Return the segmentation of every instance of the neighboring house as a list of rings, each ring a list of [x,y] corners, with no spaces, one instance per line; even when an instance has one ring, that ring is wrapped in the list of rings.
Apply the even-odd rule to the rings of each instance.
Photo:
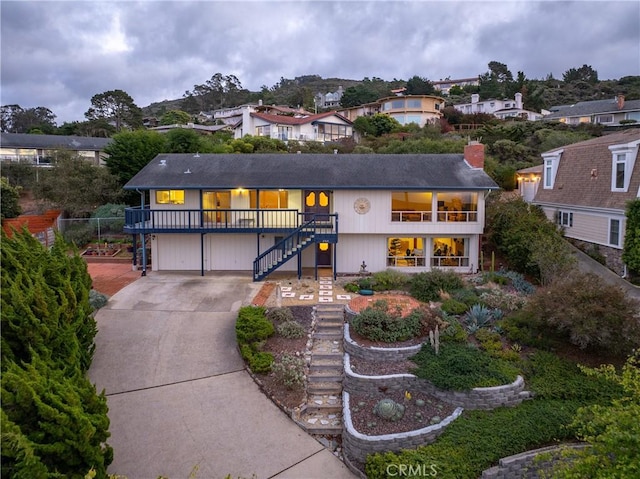
[[[314,101],[316,108],[340,108],[340,102],[344,92],[342,86],[339,86],[337,91],[333,92],[324,93],[317,93],[314,97]]]
[[[0,133],[0,160],[14,162],[25,161],[40,166],[49,166],[57,150],[67,150],[97,165],[104,165],[104,161],[108,155],[103,150],[112,142],[110,138],[30,134]]]
[[[527,202],[532,202],[538,190],[538,188],[541,182],[543,165],[537,165],[532,167],[521,169],[516,172],[516,185],[521,197]]]
[[[427,124],[432,124],[438,121],[442,116],[442,110],[445,105],[445,100],[441,97],[430,95],[401,95],[405,89],[394,90],[399,94],[389,97],[383,98],[371,103],[345,109],[338,112],[351,121],[355,121],[358,116],[370,116],[379,113],[386,114],[394,118],[402,125],[413,123],[423,127]]]
[[[125,232],[145,242],[150,239],[153,270],[238,271],[253,271],[253,280],[260,280],[276,269],[301,272],[303,267],[330,267],[334,275],[358,272],[364,261],[371,272],[394,268],[407,272],[416,272],[439,268],[463,272],[478,271],[480,242],[485,220],[485,195],[499,187],[484,171],[484,145],[474,143],[467,146],[464,154],[386,155],[290,154],[218,155],[160,154],[125,185],[125,189],[149,193],[150,205],[126,209]]]
[[[228,125],[202,125],[191,123],[185,124],[181,124],[163,125],[149,128],[149,130],[155,131],[161,133],[165,133],[172,130],[177,129],[191,129],[198,133],[202,135],[212,135],[219,131],[232,131],[232,127]]]
[[[625,270],[621,257],[624,242],[626,221],[625,213],[627,201],[640,197],[640,162],[637,157],[640,141],[640,130],[632,129],[577,143],[543,153],[543,168],[542,185],[538,191],[533,203],[541,206],[548,217],[564,229],[566,237],[583,242],[585,247],[597,249],[606,259],[607,265],[619,274],[624,274]]]
[[[281,105],[264,105],[261,99],[256,103],[250,103],[237,106],[220,109],[209,112],[201,112],[199,118],[204,122],[211,122],[222,123],[226,125],[234,126],[242,121],[245,111],[252,112],[258,112],[276,115],[287,115],[291,116],[298,115],[311,115],[312,113],[301,108],[293,108]]]
[[[599,124],[607,126],[620,126],[620,122],[626,120],[634,120],[640,124],[640,100],[636,100],[626,101],[624,95],[618,95],[612,99],[588,101],[584,101],[569,105],[564,105],[554,106],[550,108],[551,113],[544,116],[543,120],[557,121],[571,125],[577,125],[581,123],[590,123]]]
[[[463,87],[468,86],[480,86],[479,77],[471,77],[473,78],[453,79],[448,79],[437,81],[433,81],[432,83],[435,89],[440,92],[444,94],[448,95],[451,88],[455,86]]]
[[[15,218],[2,220],[2,227],[5,233],[11,238],[13,230],[20,231],[26,227],[33,237],[35,237],[43,246],[48,247],[52,246],[55,240],[55,232],[58,231],[61,214],[61,210],[50,210],[41,215],[21,215]]]
[[[500,100],[496,99],[491,99],[480,101],[480,94],[471,94],[471,103],[452,105],[455,109],[464,114],[475,114],[480,113],[489,114],[503,120],[509,118],[517,117],[532,121],[536,121],[543,118],[542,114],[523,109],[522,93],[516,93],[513,100],[507,99]]]
[[[261,136],[285,141],[294,140],[304,142],[312,141],[319,142],[330,142],[353,138],[353,131],[352,122],[334,111],[318,114],[298,114],[294,116],[279,114],[273,114],[257,112],[252,112],[248,109],[243,111],[242,121],[235,126],[235,138],[241,138],[246,135]]]

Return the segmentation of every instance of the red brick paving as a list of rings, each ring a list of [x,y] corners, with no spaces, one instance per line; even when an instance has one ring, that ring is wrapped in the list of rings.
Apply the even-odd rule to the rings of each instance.
[[[277,284],[270,282],[266,282],[261,288],[254,298],[252,302],[253,306],[264,306],[266,302],[275,288]]]
[[[137,279],[141,277],[141,271],[133,271],[131,263],[107,263],[91,262],[87,264],[89,273],[93,281],[93,288],[99,292],[111,296],[119,291],[123,288]]]

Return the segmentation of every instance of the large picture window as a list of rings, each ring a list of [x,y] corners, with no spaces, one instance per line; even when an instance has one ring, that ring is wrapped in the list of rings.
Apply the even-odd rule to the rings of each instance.
[[[478,193],[455,192],[457,193],[437,193],[437,201],[438,213],[437,218],[439,222],[470,222],[477,221],[478,197]]]
[[[259,193],[255,190],[251,190],[249,193],[250,199],[250,208],[254,209],[258,208],[263,209],[284,209],[288,208],[288,191],[284,190],[260,190]]]
[[[432,192],[406,191],[394,191],[392,194],[392,211],[391,220],[400,222],[413,221],[417,222],[432,221]]]
[[[469,238],[447,237],[433,238],[433,248],[431,264],[432,267],[469,267]]]
[[[425,253],[424,246],[425,242],[424,238],[417,237],[396,237],[394,238],[387,238],[387,265],[398,267],[425,267]]]
[[[185,194],[184,190],[156,190],[156,204],[184,204],[185,198]]]

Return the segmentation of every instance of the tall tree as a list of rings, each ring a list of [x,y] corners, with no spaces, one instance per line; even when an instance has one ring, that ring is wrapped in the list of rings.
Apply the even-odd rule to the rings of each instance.
[[[0,194],[1,210],[0,219],[9,218],[14,218],[20,215],[21,211],[21,208],[19,204],[20,192],[19,187],[10,186],[8,179],[3,176],[0,179],[1,189]]]
[[[49,109],[45,107],[39,107],[23,109],[18,105],[7,105],[1,107],[0,114],[1,128],[3,132],[22,133],[28,133],[34,130],[38,130],[43,133],[49,134],[53,134],[56,128],[56,115]]]
[[[349,87],[345,89],[341,98],[340,103],[342,107],[347,108],[373,102],[378,99],[378,95],[374,89],[366,85],[358,85],[353,87]]]
[[[52,206],[62,209],[72,216],[77,217],[84,217],[89,215],[96,207],[106,203],[116,203],[122,193],[116,177],[105,168],[91,164],[82,158],[65,151],[59,151],[54,166],[41,172],[38,181],[34,187],[34,196]]]
[[[180,110],[172,110],[163,114],[159,121],[160,125],[186,124],[192,121],[192,118],[190,114],[184,111]]]
[[[116,132],[120,132],[123,128],[135,129],[142,126],[142,111],[134,102],[132,97],[122,90],[113,90],[94,95],[91,100],[92,105],[84,116],[89,120],[107,120],[113,122],[115,126]]]
[[[415,75],[407,81],[406,88],[406,94],[411,95],[431,95],[435,93],[435,89],[432,83],[426,78],[419,77],[418,75]]]
[[[626,210],[626,229],[622,259],[632,271],[635,274],[640,275],[640,199],[629,201]]]
[[[589,65],[584,64],[581,68],[571,68],[563,73],[563,80],[568,83],[581,81],[593,85],[598,82],[598,72]]]
[[[507,65],[496,61],[492,61],[488,63],[489,71],[481,75],[480,76],[480,85],[479,92],[482,99],[497,98],[503,98],[508,96],[513,82],[513,76]]]
[[[167,146],[167,141],[166,137],[156,131],[141,130],[130,132],[122,132],[113,136],[113,140],[104,150],[109,156],[105,161],[109,171],[118,178],[120,185],[123,185],[151,161],[154,157],[160,153],[166,152]]]

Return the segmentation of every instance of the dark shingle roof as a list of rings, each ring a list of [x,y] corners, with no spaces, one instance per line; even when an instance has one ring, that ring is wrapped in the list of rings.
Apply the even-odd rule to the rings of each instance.
[[[113,141],[109,138],[105,138],[74,136],[48,135],[10,133],[0,133],[0,143],[1,147],[16,148],[60,149],[67,149],[77,151],[101,151]]]
[[[561,105],[552,107],[552,113],[544,117],[544,120],[577,116],[586,116],[595,114],[610,113],[615,113],[631,111],[640,111],[640,100],[626,100],[622,109],[618,109],[617,99],[610,99],[606,100],[585,101],[570,105]]]
[[[550,151],[563,150],[556,175],[553,189],[539,188],[534,201],[536,203],[603,208],[625,209],[627,201],[636,198],[640,185],[640,161],[636,160],[629,187],[627,192],[611,192],[612,174],[612,153],[608,147],[612,145],[625,144],[640,140],[640,130],[631,129],[623,132],[611,134],[558,148]]]
[[[389,189],[393,188],[418,189],[498,189],[497,185],[483,170],[471,168],[460,154],[389,155],[273,154],[202,154],[195,158],[193,154],[161,154],[156,157],[125,185],[125,189],[193,189],[210,188],[231,189],[240,187],[252,189],[300,188],[353,189]]]

